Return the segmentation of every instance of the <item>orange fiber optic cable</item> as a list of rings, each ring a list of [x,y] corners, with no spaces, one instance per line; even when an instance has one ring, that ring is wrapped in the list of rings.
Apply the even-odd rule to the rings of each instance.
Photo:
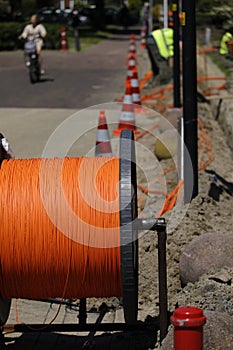
[[[1,241],[0,248],[1,263],[0,278],[0,293],[3,298],[21,298],[42,299],[62,296],[66,298],[77,298],[118,296],[122,294],[120,263],[120,240],[119,195],[118,191],[119,175],[119,159],[114,157],[100,157],[94,158],[36,159],[28,159],[3,161],[0,171],[0,216],[1,224],[0,237]],[[68,232],[62,231],[59,227],[59,219],[63,222]],[[71,213],[66,209],[67,203]]]

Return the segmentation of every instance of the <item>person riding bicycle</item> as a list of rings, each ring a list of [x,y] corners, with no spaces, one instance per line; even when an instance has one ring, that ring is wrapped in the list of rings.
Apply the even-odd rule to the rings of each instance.
[[[42,75],[44,71],[41,67],[42,65],[41,52],[43,44],[43,40],[46,36],[47,32],[43,24],[39,23],[37,17],[37,15],[33,14],[35,15],[32,15],[29,22],[25,27],[23,30],[23,32],[19,35],[19,39],[25,39],[29,38],[34,39],[38,56],[38,60]]]

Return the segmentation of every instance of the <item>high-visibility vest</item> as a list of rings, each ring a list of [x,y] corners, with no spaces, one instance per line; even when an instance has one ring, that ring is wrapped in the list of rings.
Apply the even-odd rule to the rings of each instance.
[[[228,48],[226,44],[226,42],[233,39],[233,37],[231,33],[227,32],[222,36],[221,40],[219,53],[223,55],[228,53]]]
[[[153,31],[151,34],[155,41],[157,45],[161,56],[165,58],[166,59],[174,55],[173,40],[173,29],[171,28],[164,28],[162,29],[158,29]]]

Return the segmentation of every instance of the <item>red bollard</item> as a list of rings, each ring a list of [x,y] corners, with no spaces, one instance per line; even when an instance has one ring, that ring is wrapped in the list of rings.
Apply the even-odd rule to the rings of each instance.
[[[67,50],[67,46],[66,33],[66,28],[63,27],[61,30],[61,49],[62,51],[66,51]]]
[[[176,309],[171,317],[171,322],[174,326],[174,350],[203,350],[203,327],[206,322],[206,318],[203,314],[203,312],[200,308],[194,307],[182,307]]]

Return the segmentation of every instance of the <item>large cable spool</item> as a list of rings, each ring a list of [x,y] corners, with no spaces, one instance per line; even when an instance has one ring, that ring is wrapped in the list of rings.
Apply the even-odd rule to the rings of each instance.
[[[120,157],[75,158],[55,159],[3,160],[0,171],[0,184],[1,196],[0,201],[1,235],[0,255],[1,259],[0,280],[0,325],[5,324],[9,314],[11,298],[47,299],[52,297],[77,298],[118,296],[123,298],[124,315],[126,323],[133,324],[137,321],[138,295],[138,258],[137,235],[133,222],[137,217],[136,173],[135,152],[132,131],[124,130],[121,135],[120,146]],[[69,212],[63,203],[64,197],[71,208]],[[91,201],[93,197],[103,199],[99,204],[98,200]],[[91,182],[96,188],[90,188]],[[43,184],[41,189],[41,176]],[[79,218],[76,222],[74,216]],[[48,203],[44,202],[45,196]],[[41,174],[41,163],[43,170]]]

